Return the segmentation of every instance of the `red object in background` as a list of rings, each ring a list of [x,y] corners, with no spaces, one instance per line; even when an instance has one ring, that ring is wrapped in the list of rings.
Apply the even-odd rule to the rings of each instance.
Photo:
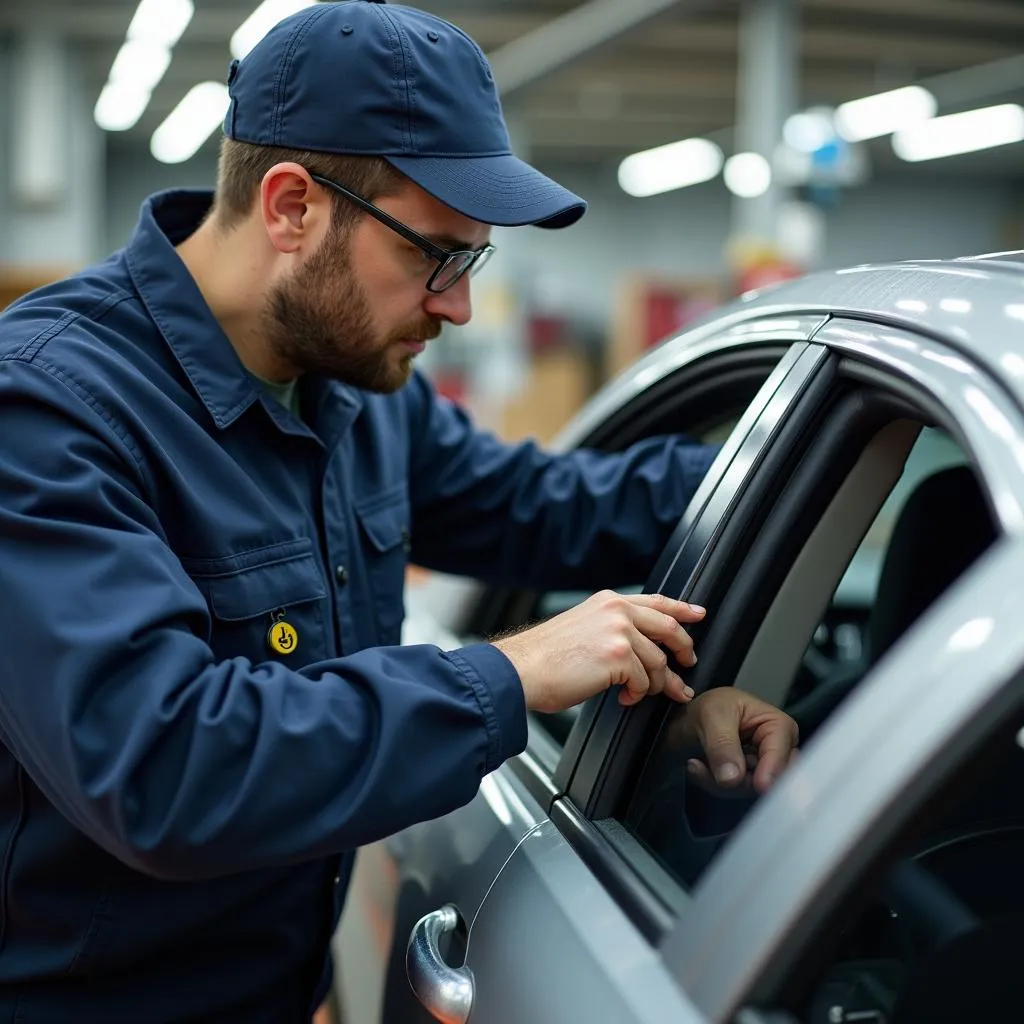
[[[756,264],[741,271],[736,278],[736,292],[740,294],[801,276],[803,272],[797,265],[780,260],[775,260]]]
[[[688,296],[680,295],[678,291],[654,286],[647,289],[644,296],[644,325],[643,344],[645,348],[656,345],[715,307],[717,303],[709,297],[696,294]]]
[[[439,369],[432,374],[431,378],[438,393],[444,397],[458,404],[463,404],[466,396],[466,381],[465,376],[461,371],[449,369]]]
[[[536,353],[567,345],[571,340],[571,334],[567,321],[563,317],[541,314],[530,314],[526,320],[527,349],[532,353]]]

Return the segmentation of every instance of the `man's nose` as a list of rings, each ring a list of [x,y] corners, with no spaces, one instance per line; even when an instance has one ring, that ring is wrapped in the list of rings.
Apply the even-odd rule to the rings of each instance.
[[[452,287],[440,293],[428,293],[424,305],[425,311],[458,326],[468,323],[472,315],[469,274],[465,273]]]

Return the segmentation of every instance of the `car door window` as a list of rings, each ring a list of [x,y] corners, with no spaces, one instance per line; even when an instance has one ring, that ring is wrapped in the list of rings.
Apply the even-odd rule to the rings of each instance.
[[[967,456],[950,434],[902,401],[875,389],[845,391],[801,450],[790,452],[792,475],[746,513],[747,552],[741,562],[732,551],[734,571],[723,570],[727,591],[712,609],[698,667],[689,676],[697,689],[733,684],[786,708],[799,722],[805,743],[840,705],[867,671],[994,540],[996,533],[986,499]],[[686,761],[700,754],[699,744],[688,725],[686,707],[673,707],[650,727],[654,731],[635,784],[627,787],[612,813],[685,889],[693,886],[757,799],[748,789],[710,789],[689,779]]]

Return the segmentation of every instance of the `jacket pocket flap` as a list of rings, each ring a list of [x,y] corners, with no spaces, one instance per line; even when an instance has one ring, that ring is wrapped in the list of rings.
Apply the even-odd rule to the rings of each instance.
[[[357,507],[355,511],[370,542],[377,551],[383,553],[409,541],[409,505],[405,496],[386,504],[379,504],[369,507]]]
[[[206,592],[212,612],[220,619],[230,621],[248,619],[296,604],[322,599],[326,592],[314,555],[310,553],[251,565],[233,572],[197,579],[198,586]]]

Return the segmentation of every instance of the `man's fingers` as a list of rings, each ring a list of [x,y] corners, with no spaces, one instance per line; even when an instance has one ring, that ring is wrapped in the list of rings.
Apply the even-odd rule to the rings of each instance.
[[[650,682],[648,694],[652,696],[663,691],[666,684],[666,676],[669,671],[667,663],[667,655],[651,640],[638,630],[634,630],[631,638],[634,651],[644,667]]]
[[[690,701],[694,696],[694,692],[668,665],[668,658],[662,649],[638,631],[634,631],[633,640],[634,650],[645,669],[650,682],[648,696],[663,693],[671,699],[681,702]]]
[[[716,782],[720,785],[728,787],[737,785],[746,777],[746,761],[739,734],[739,725],[735,704],[707,704],[702,708],[703,714],[698,716],[696,728],[710,768]]]
[[[755,733],[754,740],[757,750],[758,762],[754,774],[754,786],[757,792],[762,793],[767,791],[792,760],[797,739],[796,732],[788,718],[772,718],[761,725]]]
[[[687,770],[690,776],[705,789],[713,792],[715,784],[713,777],[708,767],[700,760],[694,758],[687,761]]]
[[[619,694],[619,703],[625,706],[631,706],[639,702],[647,693],[650,687],[650,679],[643,664],[634,651],[630,653]]]
[[[670,615],[647,606],[638,606],[633,609],[633,620],[638,630],[651,639],[666,646],[674,654],[681,665],[689,667],[696,663],[692,639],[682,626]]]
[[[706,616],[706,610],[701,606],[678,600],[659,594],[627,595],[626,600],[635,605],[650,608],[668,615],[680,622],[699,622]]]

